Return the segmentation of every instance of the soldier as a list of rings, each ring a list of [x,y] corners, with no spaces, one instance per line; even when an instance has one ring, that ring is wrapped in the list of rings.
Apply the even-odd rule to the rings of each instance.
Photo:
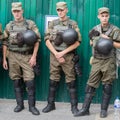
[[[107,117],[107,111],[112,93],[112,87],[113,81],[116,77],[116,67],[115,52],[115,48],[119,48],[120,46],[120,29],[115,26],[109,23],[109,16],[110,18],[109,8],[105,7],[103,7],[98,9],[98,19],[100,20],[100,24],[96,26],[91,30],[89,34],[90,40],[90,45],[92,45],[93,52],[92,63],[91,61],[92,68],[91,66],[91,71],[87,84],[85,92],[86,93],[83,105],[82,104],[82,109],[74,116],[80,116],[89,115],[89,110],[91,102],[95,93],[96,87],[97,89],[99,85],[101,81],[102,82],[103,88],[103,93],[102,97],[101,108],[100,117],[103,118]]]
[[[3,50],[3,66],[7,71],[8,67],[9,67],[9,73],[10,77],[13,81],[14,84],[15,94],[17,105],[14,110],[14,112],[19,112],[23,110],[24,109],[23,96],[22,80],[24,81],[27,89],[28,97],[29,110],[32,114],[37,115],[39,115],[40,114],[38,110],[35,106],[35,82],[34,77],[35,77],[34,73],[33,68],[36,64],[36,58],[39,46],[40,38],[40,34],[38,29],[35,23],[31,20],[25,20],[27,19],[23,18],[23,14],[22,3],[20,2],[13,2],[12,5],[12,10],[11,10],[14,17],[14,21],[10,21],[6,26],[4,33]],[[28,36],[28,42],[30,38],[30,35],[32,39],[33,38],[33,42],[36,39],[35,43],[34,43],[30,45],[25,43],[24,38],[26,41],[26,36]],[[6,57],[8,57],[8,60],[9,66],[8,66],[7,62]],[[30,30],[34,31],[34,33],[29,32]],[[9,51],[8,56],[7,54],[7,50]],[[34,34],[36,35],[36,38],[34,38]],[[22,35],[24,36],[19,36]]]
[[[59,18],[50,22],[49,27],[46,33],[45,38],[46,45],[50,51],[50,79],[49,88],[48,103],[46,107],[41,111],[45,113],[55,109],[55,96],[56,90],[60,80],[60,74],[62,69],[65,74],[65,77],[67,85],[69,90],[71,102],[71,110],[73,114],[77,112],[78,112],[77,104],[78,104],[76,92],[75,79],[74,62],[72,61],[74,54],[74,50],[79,46],[81,41],[81,37],[78,26],[76,22],[68,18],[66,15],[68,11],[66,2],[59,2],[56,4],[56,8],[58,15]],[[77,31],[77,37],[76,35],[75,31],[76,33]],[[75,36],[75,40],[74,38]],[[72,35],[74,36],[71,36]]]
[[[0,65],[2,65],[2,44],[1,40],[3,39],[2,26],[0,23]]]

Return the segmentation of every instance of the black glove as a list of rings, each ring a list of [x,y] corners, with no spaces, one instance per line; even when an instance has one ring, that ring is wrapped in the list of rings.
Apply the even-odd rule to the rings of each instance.
[[[36,63],[36,64],[33,68],[35,75],[38,75],[36,76],[40,75],[40,67],[38,63]]]
[[[58,32],[56,35],[56,37],[54,41],[54,44],[57,46],[61,45],[63,41],[63,40],[62,36],[63,32]]]
[[[96,30],[93,29],[91,32],[90,30],[89,37],[91,39],[96,36],[99,36],[100,34],[100,32]]]
[[[79,63],[79,55],[76,54],[73,58],[74,59],[72,59],[75,64],[74,63],[74,68],[77,75],[80,76],[82,75],[82,73]]]
[[[37,54],[36,60],[36,64],[33,68],[35,75],[39,76],[40,74],[40,65],[38,61],[40,60],[40,56],[38,55]]]
[[[22,47],[24,45],[24,41],[23,34],[21,32],[16,34],[18,35],[16,37],[18,41],[18,47]]]

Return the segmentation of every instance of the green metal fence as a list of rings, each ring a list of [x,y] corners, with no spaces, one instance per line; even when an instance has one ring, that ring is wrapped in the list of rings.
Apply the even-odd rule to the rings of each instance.
[[[90,70],[89,59],[91,55],[91,49],[89,45],[88,33],[90,29],[94,26],[99,23],[98,19],[97,18],[97,10],[99,7],[106,6],[110,8],[111,12],[111,17],[110,21],[119,27],[120,27],[120,1],[118,0],[112,1],[114,0],[63,0],[67,2],[69,11],[68,16],[72,19],[76,20],[78,23],[82,36],[82,42],[79,48],[78,47],[78,52],[80,56],[80,63],[82,71],[82,75],[83,76],[75,78],[77,79],[77,87],[79,102],[83,102],[84,96],[84,91],[89,74]],[[44,41],[45,20],[45,15],[57,15],[55,6],[56,2],[61,1],[59,0],[0,0],[0,24],[1,22],[4,30],[6,24],[11,20],[13,19],[11,12],[11,3],[17,1],[21,1],[23,4],[24,12],[24,16],[25,18],[34,20],[39,28],[40,32],[42,36],[42,41],[40,45],[39,51],[40,57],[41,75],[38,77],[36,77],[36,84],[37,100],[46,100],[47,98],[49,82],[49,51],[46,47]],[[2,98],[13,99],[14,97],[13,85],[12,82],[8,76],[8,71],[3,70],[2,66],[0,66],[0,97]],[[69,96],[68,91],[66,87],[64,76],[61,80],[58,90],[56,98],[57,101],[65,101],[65,102],[69,101]],[[120,85],[119,87],[120,81],[116,80],[114,85],[113,88],[113,96],[111,102],[112,102],[116,95],[120,95]],[[101,95],[102,93],[101,91],[102,87],[100,86],[97,90],[95,98],[94,97],[94,102],[98,103],[101,99]]]

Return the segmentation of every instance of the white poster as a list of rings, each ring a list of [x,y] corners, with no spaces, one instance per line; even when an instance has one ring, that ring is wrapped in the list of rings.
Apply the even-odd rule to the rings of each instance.
[[[58,16],[56,15],[46,15],[45,18],[45,32],[47,29],[50,21],[51,21],[58,18]]]

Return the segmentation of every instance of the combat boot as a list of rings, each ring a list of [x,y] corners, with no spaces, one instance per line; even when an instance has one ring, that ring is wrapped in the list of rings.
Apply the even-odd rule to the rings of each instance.
[[[17,105],[14,109],[14,112],[19,112],[23,110],[24,109],[23,96],[23,92],[22,83],[22,79],[18,79],[20,80],[14,80],[14,88],[15,94]]]
[[[56,89],[58,85],[58,82],[51,80],[50,81],[49,93],[48,98],[48,103],[46,107],[41,111],[45,113],[46,113],[56,109],[55,106],[55,102],[54,104],[55,100],[55,97]]]
[[[78,113],[74,114],[75,118],[77,116],[83,116],[91,114],[89,112],[90,105],[93,98],[95,92],[95,88],[92,87],[88,85],[86,87],[86,92],[85,99],[83,104],[82,109],[80,109]]]
[[[71,81],[73,82],[67,83],[69,90],[70,97],[71,105],[71,110],[73,114],[79,113],[77,112],[79,111],[77,107],[78,103],[76,90],[75,81],[76,80]]]
[[[32,81],[27,81],[25,82],[26,84],[28,94],[28,98],[29,110],[33,115],[40,115],[40,114],[39,110],[35,107],[35,100],[36,102],[35,97],[35,85],[34,80],[30,80]]]
[[[101,108],[100,117],[103,118],[107,117],[107,111],[109,104],[112,92],[112,85],[110,84],[106,84],[104,85],[103,86],[103,95],[102,99]]]

